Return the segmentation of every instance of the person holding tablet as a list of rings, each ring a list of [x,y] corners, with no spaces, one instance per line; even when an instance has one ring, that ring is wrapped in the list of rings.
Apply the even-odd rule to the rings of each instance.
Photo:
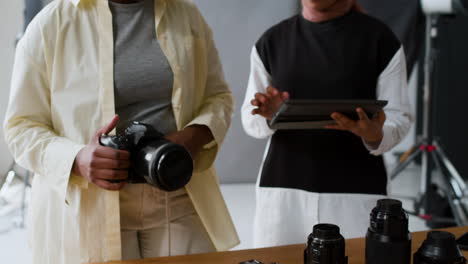
[[[302,13],[285,20],[266,31],[253,48],[251,56],[251,74],[242,111],[242,122],[246,133],[255,138],[270,138],[261,167],[258,182],[254,234],[254,246],[262,247],[303,242],[311,231],[314,224],[326,222],[338,224],[347,238],[364,236],[369,223],[369,213],[377,200],[388,195],[388,180],[382,154],[390,150],[404,138],[411,126],[412,118],[407,92],[407,72],[403,47],[391,30],[381,22],[363,13],[355,0],[302,0]],[[286,99],[361,100],[385,100],[389,103],[382,111],[370,117],[360,108],[356,109],[359,120],[353,121],[341,113],[333,113],[332,117],[337,124],[314,130],[272,130],[267,123]]]

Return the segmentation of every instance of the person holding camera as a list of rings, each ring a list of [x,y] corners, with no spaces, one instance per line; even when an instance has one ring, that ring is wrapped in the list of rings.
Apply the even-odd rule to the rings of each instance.
[[[407,92],[407,75],[404,51],[399,41],[389,28],[379,21],[365,14],[355,0],[302,0],[302,13],[283,21],[266,31],[253,48],[251,56],[251,74],[242,110],[242,122],[246,133],[255,138],[269,138],[258,181],[254,234],[254,246],[264,247],[303,242],[316,223],[330,223],[338,225],[346,238],[364,236],[368,225],[368,215],[378,199],[387,196],[388,182],[382,154],[390,150],[405,137],[411,125],[412,119]],[[374,116],[369,116],[360,108],[356,109],[359,120],[352,120],[338,111],[330,116],[337,124],[314,130],[272,130],[268,123],[284,101],[289,99],[358,100],[388,100],[388,105]]]
[[[228,250],[239,243],[235,229],[219,188],[213,163],[230,125],[233,108],[233,98],[225,80],[211,30],[194,4],[185,0],[64,0],[52,2],[37,15],[18,44],[12,79],[10,100],[4,124],[5,138],[16,162],[34,172],[30,210],[30,222],[33,263],[62,264],[87,263]],[[159,145],[172,146],[187,159],[182,162],[175,156],[165,155],[165,163],[152,163],[162,173],[178,167],[185,172],[193,170],[190,181],[185,187],[172,192],[167,182],[158,184],[135,183],[139,162],[153,162],[160,148],[139,159],[128,141],[149,139],[154,140],[146,145],[161,139]]]

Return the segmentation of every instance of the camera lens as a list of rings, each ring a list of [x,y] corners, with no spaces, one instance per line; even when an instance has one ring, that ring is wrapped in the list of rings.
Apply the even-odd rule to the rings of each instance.
[[[428,233],[427,238],[419,249],[414,255],[414,264],[465,264],[466,260],[463,256],[459,249],[453,234],[447,232],[437,231],[433,231]]]
[[[304,264],[348,264],[347,258],[345,255],[345,241],[343,237],[340,233],[340,230],[338,226],[331,224],[321,224],[314,226],[313,233],[309,235],[306,249],[304,253]]]
[[[164,187],[164,189],[172,191],[180,189],[188,183],[192,175],[193,169],[193,162],[191,157],[187,151],[177,145],[173,145],[171,144],[161,156],[159,159],[157,167],[157,172],[160,185]]]
[[[174,191],[182,188],[190,181],[193,171],[193,161],[190,155],[184,147],[162,139],[146,143],[144,147],[137,152],[133,160],[135,172],[139,175],[142,175],[148,183],[165,191]]]
[[[370,217],[370,226],[367,233],[366,240],[366,264],[393,264],[397,263],[402,264],[409,264],[411,260],[411,236],[408,229],[408,216],[402,207],[402,203],[400,201],[391,199],[378,200],[376,207],[372,211]]]

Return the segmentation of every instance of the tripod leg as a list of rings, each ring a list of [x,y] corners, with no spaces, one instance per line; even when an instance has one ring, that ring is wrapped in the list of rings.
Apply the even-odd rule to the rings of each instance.
[[[456,196],[456,194],[450,181],[450,177],[445,171],[440,162],[437,151],[431,152],[431,156],[437,168],[441,173],[445,184],[447,189],[446,192],[448,202],[456,222],[458,226],[466,225],[467,217],[461,205],[461,201]]]
[[[461,194],[459,192],[458,197],[463,197],[467,188],[467,186],[464,180],[459,173],[444,151],[440,146],[436,140],[434,144],[436,147],[436,152],[439,158],[453,179],[454,180],[456,181],[459,186]]]
[[[21,218],[20,228],[24,228],[25,227],[26,217],[26,194],[28,187],[31,175],[31,172],[28,171],[24,180],[24,183],[22,197]]]
[[[14,162],[13,162],[7,171],[7,174],[4,176],[0,177],[0,190],[2,190],[3,186],[7,181],[8,176],[10,172],[14,170],[15,164]]]
[[[417,158],[422,151],[421,150],[419,146],[416,146],[412,148],[415,148],[416,150],[403,162],[398,164],[398,166],[391,172],[390,176],[391,180],[393,180],[405,169]]]
[[[432,196],[432,191],[430,187],[432,183],[432,179],[433,163],[431,162],[431,158],[430,153],[427,149],[427,146],[424,151],[422,153],[421,176],[421,181],[420,192],[423,196],[424,195],[422,200],[420,204],[422,209],[423,209],[422,214],[429,214],[431,211],[429,198],[427,198]]]

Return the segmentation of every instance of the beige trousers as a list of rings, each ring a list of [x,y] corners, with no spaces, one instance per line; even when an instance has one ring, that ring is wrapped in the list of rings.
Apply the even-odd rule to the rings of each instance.
[[[172,221],[170,225],[170,239],[169,237],[167,225],[161,225],[161,226],[145,230],[122,230],[121,234],[122,242],[122,254],[123,260],[151,258],[163,256],[169,256],[193,254],[214,252],[216,251],[197,214],[191,214]],[[170,241],[170,248],[169,245],[169,239]]]

